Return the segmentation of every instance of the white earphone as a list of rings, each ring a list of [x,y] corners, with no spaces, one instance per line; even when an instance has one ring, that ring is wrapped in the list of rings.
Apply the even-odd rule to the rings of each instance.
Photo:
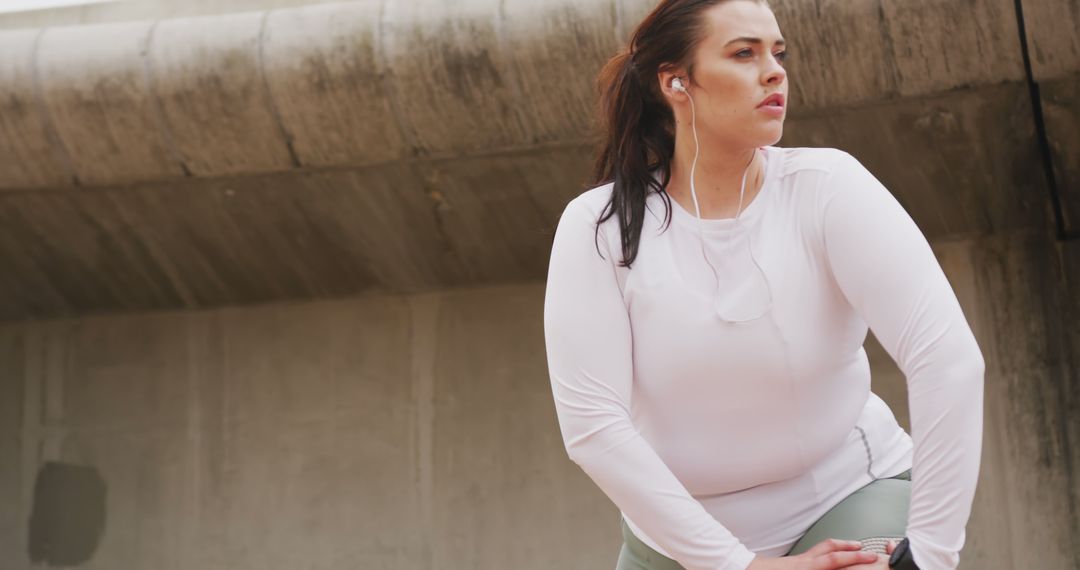
[[[671,83],[672,88],[677,91],[686,92],[686,89],[682,83],[681,79],[679,77],[675,77]]]

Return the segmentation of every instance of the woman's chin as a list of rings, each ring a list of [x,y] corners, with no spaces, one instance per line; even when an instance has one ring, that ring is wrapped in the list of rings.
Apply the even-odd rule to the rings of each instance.
[[[783,133],[783,129],[782,124],[778,124],[775,128],[761,129],[759,132],[761,135],[754,137],[754,147],[770,146],[774,145],[781,140]]]

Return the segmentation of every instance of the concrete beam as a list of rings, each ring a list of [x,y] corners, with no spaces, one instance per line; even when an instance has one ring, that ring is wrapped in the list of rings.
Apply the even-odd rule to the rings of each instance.
[[[73,184],[71,167],[56,138],[55,128],[45,112],[40,95],[40,87],[35,54],[43,29],[0,33],[0,85],[0,188],[66,186]]]
[[[106,311],[198,307],[381,291],[411,291],[543,279],[552,229],[565,202],[583,188],[589,169],[594,74],[654,2],[648,1],[411,0],[323,4],[230,15],[0,33],[0,202],[0,320]],[[913,6],[891,2],[814,3],[786,0],[772,2],[791,46],[791,110],[781,146],[833,146],[852,151],[894,192],[931,240],[1052,231],[1060,207],[1069,225],[1080,218],[1080,203],[1072,189],[1079,178],[1075,58],[1044,62],[1042,130],[1031,103],[1013,2],[989,0],[976,7],[921,0]],[[1067,28],[1054,24],[1027,40],[1044,51],[1072,49]],[[1028,0],[1032,22],[1069,19],[1059,8]],[[1053,184],[1039,149],[1045,131],[1053,157]]]
[[[303,10],[282,10],[270,12],[264,25],[262,55],[264,62],[273,62],[273,71],[264,74],[269,92],[298,163],[307,166],[383,163],[407,154],[406,142],[399,128],[394,104],[385,94],[390,82],[380,61],[379,37],[382,7],[380,3],[319,6]]]
[[[136,185],[124,188],[23,192],[0,198],[0,257],[6,269],[0,273],[0,320],[93,313],[105,310],[142,311],[168,307],[189,308],[301,298],[341,296],[364,291],[421,291],[471,285],[543,280],[551,236],[562,207],[581,187],[578,174],[588,167],[588,151],[577,145],[540,153],[388,164],[360,171],[342,170],[212,179],[192,179],[181,185]]]
[[[651,1],[617,7],[611,0],[545,2],[474,0],[451,3],[436,0],[326,4],[243,14],[170,19],[156,22],[49,29],[41,45],[28,32],[1,32],[0,36],[16,46],[5,57],[20,62],[22,83],[40,75],[46,116],[25,119],[56,123],[60,135],[49,155],[71,154],[74,178],[87,185],[105,185],[173,177],[183,170],[203,177],[281,171],[302,166],[358,165],[416,156],[447,155],[586,138],[592,115],[592,76]],[[994,0],[973,9],[954,4],[836,3],[825,7],[801,1],[776,2],[777,15],[792,43],[792,114],[1023,80],[1024,72],[1012,1]],[[57,178],[8,174],[6,187],[56,186]],[[0,140],[18,141],[20,130],[3,129]],[[102,129],[109,135],[99,141],[85,134]],[[4,110],[16,117],[27,113],[9,104]]]
[[[141,180],[180,177],[182,162],[168,136],[152,86],[153,79],[145,54],[155,29],[152,22],[140,22],[43,30],[37,50],[37,70],[40,75],[43,109],[55,127],[59,152],[69,157],[74,176],[80,184],[97,186]]]

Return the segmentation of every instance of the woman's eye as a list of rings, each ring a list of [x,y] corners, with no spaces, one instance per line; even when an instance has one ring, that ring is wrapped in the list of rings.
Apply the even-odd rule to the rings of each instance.
[[[741,50],[735,54],[738,57],[742,57],[744,58],[753,55],[753,51],[750,49]],[[788,58],[788,54],[786,50],[779,52],[774,56],[781,62],[785,62]]]

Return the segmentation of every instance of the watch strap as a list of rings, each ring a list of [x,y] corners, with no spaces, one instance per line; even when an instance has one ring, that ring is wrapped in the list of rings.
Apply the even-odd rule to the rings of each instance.
[[[909,539],[905,537],[895,548],[889,560],[889,568],[896,570],[920,570],[915,563],[911,552]]]

